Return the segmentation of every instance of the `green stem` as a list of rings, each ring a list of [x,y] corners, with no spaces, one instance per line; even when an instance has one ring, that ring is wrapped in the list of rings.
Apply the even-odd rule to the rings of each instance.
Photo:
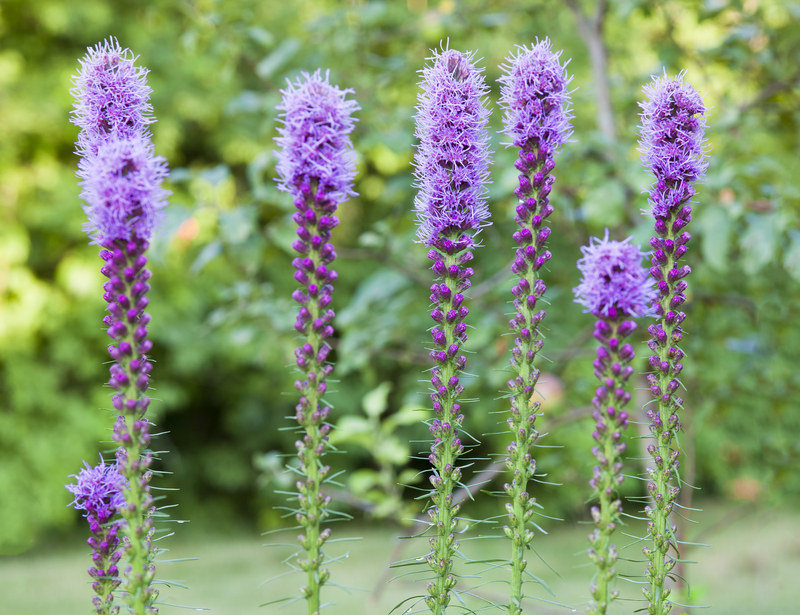
[[[548,174],[553,168],[551,159],[540,155],[538,149],[532,144],[529,149],[535,154],[534,162],[521,176],[520,186],[530,193],[521,193],[516,220],[522,230],[513,235],[519,246],[512,270],[519,275],[520,281],[513,289],[516,314],[511,324],[517,335],[511,361],[516,377],[508,382],[510,390],[510,417],[506,420],[514,438],[507,449],[506,465],[512,474],[511,481],[503,486],[511,501],[506,503],[510,523],[504,527],[504,533],[512,541],[510,591],[508,607],[508,615],[520,615],[522,611],[524,572],[527,566],[525,555],[535,534],[528,526],[537,501],[528,494],[528,484],[536,470],[536,463],[529,452],[539,436],[535,423],[540,403],[531,401],[541,372],[534,366],[535,359],[544,342],[539,326],[545,315],[545,311],[536,309],[536,303],[544,295],[545,287],[537,272],[551,256],[545,245],[550,230],[542,224],[552,211],[547,196],[554,178]],[[527,150],[520,152],[523,159]]]
[[[591,546],[589,557],[598,570],[591,588],[593,598],[588,607],[589,615],[605,615],[611,602],[618,596],[619,592],[611,589],[616,574],[614,566],[618,558],[616,547],[610,542],[622,510],[617,490],[623,480],[621,454],[626,446],[620,442],[622,432],[628,425],[627,415],[621,409],[631,397],[625,391],[627,381],[634,370],[626,365],[634,358],[633,348],[628,344],[621,347],[621,341],[635,329],[634,323],[610,318],[597,321],[603,345],[598,349],[597,369],[595,373],[602,383],[593,402],[596,407],[592,417],[596,422],[596,430],[593,435],[598,444],[592,451],[598,461],[591,484],[600,505],[592,507],[592,516],[597,528],[589,537]]]
[[[664,587],[666,579],[676,564],[676,558],[670,555],[671,547],[679,559],[675,528],[670,522],[669,517],[680,488],[671,484],[673,474],[677,476],[678,465],[678,451],[672,448],[672,441],[680,428],[678,411],[683,402],[672,395],[679,383],[677,377],[682,367],[678,362],[683,355],[676,345],[683,338],[680,324],[684,316],[681,312],[671,311],[670,302],[679,292],[675,287],[676,281],[668,282],[670,291],[660,297],[662,317],[660,323],[666,341],[658,344],[657,355],[659,365],[666,365],[668,369],[655,369],[655,376],[649,376],[650,383],[657,383],[659,393],[656,401],[657,411],[649,410],[648,414],[652,422],[651,429],[656,441],[648,447],[654,461],[655,468],[647,468],[652,482],[647,485],[654,504],[645,508],[648,519],[648,536],[652,539],[653,549],[645,548],[644,552],[650,561],[647,571],[650,583],[649,591],[645,587],[644,592],[649,602],[648,615],[667,615],[672,607],[669,597],[671,590]],[[665,252],[666,262],[660,269],[666,273],[678,267],[674,252]],[[678,246],[678,236],[672,229],[672,221],[668,219],[668,232],[664,241],[671,241]]]
[[[453,572],[453,557],[459,546],[454,533],[458,525],[457,516],[460,506],[453,502],[453,494],[461,478],[461,469],[455,466],[463,450],[458,434],[463,421],[460,404],[456,402],[463,388],[458,383],[458,375],[462,370],[466,359],[452,350],[459,349],[466,337],[461,315],[463,296],[458,294],[469,286],[468,281],[471,270],[460,267],[471,258],[471,253],[454,249],[434,251],[428,256],[434,258],[443,273],[439,287],[448,289],[436,299],[436,310],[439,326],[434,328],[434,344],[440,351],[440,358],[432,371],[434,409],[437,415],[430,429],[436,440],[431,449],[430,457],[434,470],[432,478],[431,506],[428,512],[437,534],[431,538],[431,552],[426,559],[435,576],[435,580],[427,585],[426,603],[434,615],[444,615],[450,600],[450,595],[457,582]],[[450,238],[454,243],[465,239],[457,234]],[[436,341],[439,332],[444,336]]]
[[[119,530],[127,539],[123,560],[120,564],[121,575],[124,579],[124,600],[134,615],[155,615],[159,610],[152,605],[159,593],[150,587],[154,577],[152,539],[154,532],[152,519],[153,503],[149,486],[151,457],[147,448],[150,442],[147,419],[144,418],[149,402],[137,383],[141,373],[133,368],[134,360],[141,366],[147,363],[146,356],[138,350],[144,339],[136,339],[136,332],[144,317],[143,309],[137,309],[138,313],[133,322],[118,320],[127,324],[124,334],[116,339],[117,348],[127,347],[129,351],[120,353],[116,361],[127,381],[115,397],[115,406],[120,412],[123,423],[115,426],[115,439],[122,445],[124,452],[118,463],[119,470],[129,483],[122,491],[126,505],[119,511],[124,521]],[[137,262],[147,248],[145,243],[119,241],[109,249],[119,257],[120,251],[124,257],[124,263],[115,263],[119,274],[111,278],[123,286],[116,297],[126,296],[132,305],[136,303],[133,286],[149,277],[149,272],[142,278],[143,264]],[[128,270],[137,272],[133,278],[123,274]]]
[[[307,242],[307,258],[311,260],[311,266],[303,266],[308,278],[303,310],[298,322],[303,324],[306,337],[304,346],[298,350],[298,364],[305,373],[305,379],[296,383],[301,396],[297,409],[296,419],[303,428],[303,439],[296,443],[301,470],[306,480],[297,482],[299,510],[296,518],[306,533],[298,538],[305,552],[305,559],[298,559],[299,567],[306,572],[306,585],[300,588],[307,602],[309,615],[319,615],[321,605],[320,590],[330,577],[329,571],[321,567],[324,558],[323,545],[330,535],[330,530],[321,528],[321,523],[329,514],[327,509],[331,499],[323,493],[322,486],[330,469],[321,462],[328,444],[330,425],[325,422],[330,410],[324,403],[323,396],[326,389],[326,377],[333,367],[325,362],[330,347],[325,341],[327,324],[333,317],[333,311],[326,309],[332,287],[329,285],[333,272],[328,272],[327,266],[336,256],[329,244],[330,230],[321,228],[321,220],[332,215],[329,202],[316,199],[316,186],[312,186],[305,194],[300,211],[311,216],[305,220],[305,228],[314,240]]]

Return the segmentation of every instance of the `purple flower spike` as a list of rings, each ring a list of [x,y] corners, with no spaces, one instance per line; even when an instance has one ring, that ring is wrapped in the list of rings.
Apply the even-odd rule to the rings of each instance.
[[[656,296],[653,279],[649,277],[649,271],[642,266],[642,260],[646,255],[636,246],[630,243],[630,237],[621,242],[608,239],[607,228],[603,240],[592,237],[589,246],[582,247],[583,258],[578,261],[578,268],[582,274],[581,283],[572,290],[575,294],[575,302],[584,306],[587,312],[599,317],[609,317],[616,318],[617,314],[627,317],[652,316],[650,304]]]
[[[558,62],[561,52],[553,53],[549,39],[545,38],[531,47],[519,46],[516,54],[507,58],[508,65],[500,66],[506,74],[499,79],[502,85],[500,101],[505,110],[503,132],[513,139],[513,146],[523,148],[532,140],[552,153],[558,153],[564,144],[569,142],[573,131],[571,121],[574,117],[571,111],[571,97],[568,87],[573,78],[565,72],[569,60],[562,65]]]
[[[415,176],[419,183],[419,191],[414,201],[419,225],[417,234],[418,240],[432,247],[445,236],[466,234],[470,237],[488,224],[489,215],[485,185],[488,181],[491,156],[487,126],[490,112],[483,102],[489,90],[482,73],[473,63],[474,54],[447,49],[440,52],[435,50],[429,59],[432,63],[421,71],[423,77],[417,110],[415,135],[419,140],[415,161]]]
[[[287,82],[287,88],[281,91],[283,98],[277,109],[282,112],[279,117],[283,124],[278,130],[280,135],[276,140],[281,149],[275,169],[280,177],[278,188],[297,197],[303,196],[303,186],[311,187],[326,194],[327,198],[338,205],[355,195],[352,184],[356,174],[356,156],[349,137],[357,120],[351,114],[361,109],[356,100],[346,99],[347,95],[355,92],[351,89],[341,89],[329,83],[329,71],[325,72],[324,79],[319,68],[312,75],[302,73],[295,83]]]
[[[517,277],[511,290],[515,312],[509,323],[516,336],[510,362],[516,376],[508,381],[510,396],[510,415],[507,421],[513,439],[507,449],[506,464],[510,477],[504,488],[511,501],[505,505],[510,515],[504,531],[512,543],[509,613],[523,613],[523,574],[527,564],[525,557],[534,534],[529,522],[536,505],[535,498],[529,497],[528,485],[537,468],[530,450],[538,438],[535,422],[540,403],[533,398],[540,372],[535,365],[536,355],[545,343],[539,326],[545,317],[540,301],[547,289],[539,273],[552,256],[545,246],[551,231],[545,223],[554,210],[548,199],[556,176],[551,174],[555,167],[554,156],[572,135],[569,85],[571,78],[559,61],[560,53],[552,53],[549,40],[545,39],[529,48],[519,47],[502,68],[505,74],[501,78],[501,103],[504,108],[504,132],[514,140],[510,144],[520,149],[514,167],[519,171],[519,186],[513,191],[518,198],[515,220],[520,228],[511,236],[517,247],[511,270]]]
[[[152,142],[147,138],[135,136],[123,139],[113,138],[99,145],[96,154],[80,160],[78,176],[83,179],[81,196],[86,202],[84,208],[89,219],[83,229],[93,238],[94,243],[101,244],[118,240],[127,241],[131,239],[149,240],[161,216],[169,192],[161,187],[162,182],[169,175],[164,157],[154,155]]]
[[[680,386],[683,352],[677,347],[683,337],[682,324],[686,315],[678,309],[686,300],[687,283],[684,279],[690,272],[690,268],[680,263],[691,237],[685,229],[692,217],[691,200],[695,193],[694,183],[703,179],[708,163],[704,133],[706,109],[699,94],[688,84],[684,84],[682,73],[672,80],[665,75],[656,78],[643,89],[648,99],[642,103],[640,149],[643,163],[656,180],[648,193],[656,236],[651,239],[653,250],[651,275],[657,283],[658,295],[653,310],[661,320],[647,329],[652,337],[648,345],[655,354],[648,359],[652,370],[647,379],[656,402],[647,412],[655,442],[648,447],[654,462],[648,469],[653,505],[645,508],[652,547],[645,547],[644,552],[649,561],[647,572],[650,586],[643,588],[652,615],[667,615],[672,605],[667,599],[670,589],[664,589],[664,581],[677,562],[669,550],[679,551],[673,526],[668,519],[680,489],[670,483],[679,470],[678,452],[670,444],[679,431],[683,400],[673,394]]]
[[[69,505],[84,511],[93,536],[87,541],[93,550],[93,565],[89,570],[89,574],[93,579],[92,587],[97,595],[92,600],[98,615],[115,615],[120,609],[113,606],[114,597],[113,592],[121,583],[117,564],[121,558],[120,541],[118,531],[122,522],[116,514],[126,503],[121,491],[128,483],[118,470],[116,464],[106,465],[101,459],[101,463],[93,468],[84,462],[85,467],[75,477],[78,483],[65,485],[66,489],[74,495],[74,500]]]
[[[474,54],[445,49],[428,58],[432,63],[422,70],[423,79],[418,99],[415,134],[419,140],[415,161],[419,191],[415,199],[418,224],[417,238],[431,248],[428,253],[437,282],[431,286],[432,318],[436,324],[432,330],[430,396],[436,417],[430,428],[435,439],[428,457],[435,470],[430,478],[432,503],[428,513],[436,534],[430,538],[431,550],[426,559],[436,579],[427,585],[426,603],[433,613],[444,613],[457,580],[452,573],[454,555],[459,545],[454,540],[460,506],[452,502],[452,495],[461,478],[461,469],[455,464],[464,451],[459,434],[464,418],[459,398],[465,388],[458,379],[467,362],[461,348],[467,339],[465,319],[470,310],[463,304],[473,271],[469,266],[477,232],[489,224],[485,190],[491,160],[487,127],[489,112],[482,101],[488,91],[482,72],[473,63]]]
[[[329,267],[337,255],[330,240],[332,230],[340,222],[335,215],[338,205],[354,195],[355,157],[349,136],[356,120],[350,115],[360,108],[355,100],[345,99],[354,90],[338,88],[328,82],[328,74],[317,70],[313,75],[303,74],[295,84],[289,83],[278,108],[283,125],[276,140],[281,147],[276,168],[280,177],[279,189],[293,194],[296,211],[293,218],[297,225],[297,239],[293,245],[299,256],[294,259],[295,279],[304,287],[293,292],[292,297],[301,305],[295,325],[296,331],[304,336],[303,344],[295,350],[296,366],[304,375],[294,383],[301,396],[296,409],[296,419],[305,431],[304,437],[296,442],[298,457],[305,480],[298,483],[300,509],[295,518],[307,533],[300,541],[308,556],[299,563],[307,573],[308,584],[302,590],[312,613],[321,609],[320,589],[330,577],[329,571],[321,567],[323,545],[330,535],[330,529],[319,530],[322,522],[327,516],[330,499],[321,489],[330,468],[321,461],[327,449],[330,426],[326,421],[331,409],[323,399],[327,386],[326,380],[334,368],[327,360],[331,347],[327,340],[332,337],[334,312],[329,307],[337,272]]]
[[[147,126],[153,122],[149,100],[151,91],[146,82],[147,69],[134,66],[135,56],[111,40],[90,49],[83,61],[72,92],[76,99],[73,121],[82,129],[77,144],[77,153],[82,156],[78,170],[88,221],[83,227],[93,242],[103,247],[99,255],[105,262],[101,271],[108,279],[104,287],[109,314],[103,319],[113,343],[108,349],[112,359],[109,384],[114,389],[113,404],[119,415],[114,426],[114,441],[121,446],[117,464],[128,485],[122,492],[126,504],[120,508],[128,565],[124,571],[124,596],[131,612],[155,615],[158,591],[151,587],[155,572],[153,560],[157,551],[152,547],[154,503],[149,486],[151,461],[149,423],[145,417],[150,399],[145,395],[152,366],[147,357],[153,343],[146,338],[150,316],[147,312],[150,271],[145,268],[147,261],[145,252],[169,193],[160,186],[168,173],[165,160],[155,155]],[[95,599],[96,608],[110,608],[104,601]]]
[[[593,361],[594,373],[600,384],[592,401],[595,409],[592,416],[592,435],[595,442],[592,451],[597,461],[590,484],[597,503],[590,511],[597,528],[589,536],[589,558],[597,569],[591,589],[593,599],[588,606],[589,615],[605,615],[610,604],[620,593],[613,588],[617,550],[611,542],[613,533],[620,520],[623,505],[616,495],[623,479],[621,455],[626,446],[620,440],[628,425],[628,415],[622,409],[632,397],[626,390],[628,381],[635,370],[628,364],[636,357],[632,345],[623,342],[636,328],[636,323],[628,318],[652,315],[650,304],[657,294],[647,270],[641,265],[645,254],[628,239],[621,242],[609,240],[607,228],[603,239],[591,238],[589,246],[580,248],[585,256],[577,262],[583,277],[578,287],[574,288],[575,300],[598,318],[593,336],[602,344],[597,348],[597,358]]]
[[[134,65],[137,58],[129,49],[122,49],[116,39],[112,38],[87,49],[77,76],[73,77],[74,87],[71,91],[76,100],[72,121],[82,129],[77,144],[78,152],[82,155],[90,155],[95,153],[100,144],[111,138],[129,138],[146,134],[147,126],[156,120],[150,115],[152,108],[149,98],[152,91],[146,82],[147,68]]]

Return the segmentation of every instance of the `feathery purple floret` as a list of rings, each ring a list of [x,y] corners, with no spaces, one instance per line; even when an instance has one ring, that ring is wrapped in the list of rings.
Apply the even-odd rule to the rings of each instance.
[[[704,179],[708,163],[704,133],[706,121],[704,116],[706,109],[701,96],[690,84],[683,82],[683,72],[674,79],[670,79],[665,75],[658,77],[644,87],[646,102],[640,102],[642,122],[640,140],[640,149],[643,163],[655,177],[656,181],[652,186],[649,195],[653,215],[664,218],[670,211],[690,201],[695,194],[694,183]]]
[[[491,156],[487,126],[490,113],[483,101],[489,90],[480,69],[473,64],[474,53],[463,53],[450,49],[439,52],[435,50],[430,58],[433,63],[422,70],[421,92],[417,108],[415,136],[420,140],[415,157],[415,176],[419,183],[415,204],[419,225],[417,236],[420,241],[430,246],[440,237],[448,233],[457,234],[478,230],[488,225],[489,212],[487,204],[485,184],[489,181],[489,168]]]
[[[136,56],[128,49],[122,49],[116,39],[112,38],[87,49],[77,76],[73,77],[74,88],[70,91],[76,99],[72,122],[82,129],[77,144],[78,153],[85,155],[93,154],[102,143],[111,138],[123,138],[139,136],[145,133],[148,125],[156,121],[150,114],[152,110],[149,98],[152,91],[145,81],[148,71],[145,67],[135,66]]]
[[[356,173],[356,156],[349,137],[357,120],[351,114],[361,108],[355,100],[347,100],[346,95],[355,93],[351,88],[341,89],[329,83],[329,70],[323,75],[318,68],[313,74],[302,73],[295,83],[288,82],[287,88],[282,91],[282,103],[277,106],[283,126],[278,128],[279,136],[276,141],[280,148],[276,170],[280,178],[278,188],[291,194],[296,198],[300,196],[304,185],[326,193],[328,199],[334,200],[334,205],[340,204],[356,194],[353,190],[353,183]]]
[[[116,464],[105,465],[104,461],[92,468],[88,463],[84,461],[85,467],[79,471],[78,475],[72,475],[78,483],[65,485],[66,489],[75,496],[71,505],[80,510],[86,511],[85,516],[92,514],[97,516],[101,523],[105,523],[115,515],[120,507],[125,503],[121,490],[127,482],[118,470]]]
[[[656,295],[648,270],[642,266],[642,260],[646,255],[637,246],[630,243],[630,237],[622,241],[609,240],[607,228],[603,240],[592,237],[588,246],[580,247],[584,257],[578,261],[577,265],[582,275],[580,284],[574,288],[575,302],[584,306],[587,311],[598,317],[639,317],[652,315],[650,304]],[[610,314],[612,309],[620,313]]]
[[[162,156],[155,156],[153,146],[148,137],[135,136],[122,139],[113,138],[100,144],[95,154],[81,159],[78,172],[83,190],[81,196],[86,202],[84,209],[89,218],[83,228],[98,245],[118,240],[149,240],[162,214],[169,192],[161,187],[162,182],[169,174],[166,161]]]
[[[516,54],[505,59],[509,64],[501,66],[505,73],[499,80],[502,85],[500,104],[505,108],[503,132],[514,140],[510,145],[522,148],[533,139],[540,147],[544,146],[550,154],[559,152],[562,146],[569,141],[573,131],[571,123],[573,116],[570,108],[571,98],[568,86],[572,79],[565,70],[569,60],[562,65],[558,62],[561,52],[553,53],[549,39],[545,38],[531,47],[519,46]]]

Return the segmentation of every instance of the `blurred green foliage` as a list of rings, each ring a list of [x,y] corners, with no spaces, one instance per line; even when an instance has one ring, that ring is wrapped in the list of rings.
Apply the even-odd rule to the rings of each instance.
[[[409,477],[426,466],[424,457],[399,464],[422,447],[428,431],[407,413],[426,408],[425,390],[428,266],[423,248],[413,243],[413,118],[419,70],[430,48],[448,38],[453,48],[480,50],[496,109],[498,67],[513,46],[546,36],[573,61],[576,139],[557,160],[549,289],[542,431],[551,431],[538,452],[540,469],[564,487],[543,486],[537,497],[550,513],[582,514],[591,462],[585,409],[593,392],[591,320],[571,301],[580,246],[608,226],[617,239],[632,234],[645,245],[651,230],[642,193],[649,181],[636,155],[637,101],[650,74],[684,70],[710,106],[711,167],[695,208],[686,345],[687,469],[708,492],[742,498],[772,498],[800,490],[800,233],[800,36],[800,2],[789,0],[612,0],[603,20],[615,134],[597,130],[597,80],[569,5],[537,0],[513,3],[490,0],[335,1],[331,0],[155,0],[148,2],[6,0],[0,9],[0,550],[13,551],[29,547],[49,527],[69,525],[76,517],[63,486],[80,462],[109,447],[107,401],[100,260],[84,235],[72,147],[78,130],[69,123],[70,80],[86,47],[112,35],[142,57],[153,91],[155,149],[170,160],[172,198],[167,221],[152,248],[155,417],[162,435],[163,469],[171,471],[185,519],[279,523],[272,493],[276,451],[293,452],[291,425],[293,324],[290,199],[274,189],[275,106],[284,80],[321,66],[330,68],[333,83],[354,88],[362,108],[354,139],[359,155],[358,197],[343,206],[334,239],[340,255],[335,297],[337,385],[330,397],[349,454],[330,457],[357,497],[378,506],[374,514],[392,517],[416,493],[386,484],[389,476]],[[468,371],[480,376],[467,381],[467,430],[483,441],[473,457],[504,450],[505,435],[480,436],[503,429],[503,390],[509,351],[507,332],[515,154],[495,138],[496,160],[490,192],[494,219],[475,261]],[[640,369],[648,352],[642,342],[638,348]],[[586,1],[579,8],[590,16],[595,6]]]

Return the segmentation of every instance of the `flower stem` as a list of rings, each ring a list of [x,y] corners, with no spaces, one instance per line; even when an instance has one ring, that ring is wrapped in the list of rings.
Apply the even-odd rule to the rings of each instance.
[[[124,598],[131,612],[137,615],[154,615],[159,611],[153,604],[159,592],[150,587],[155,573],[152,539],[154,532],[152,516],[155,511],[149,485],[152,456],[148,449],[150,442],[149,423],[145,416],[150,400],[144,393],[148,388],[151,366],[146,355],[152,347],[152,343],[146,339],[149,316],[144,310],[148,303],[146,296],[150,273],[145,267],[148,242],[141,240],[129,241],[117,240],[105,244],[101,256],[107,262],[101,271],[110,278],[105,285],[109,314],[105,319],[109,334],[116,341],[108,350],[115,362],[112,366],[110,384],[117,392],[113,398],[113,405],[120,413],[114,427],[114,440],[122,446],[117,455],[118,470],[128,481],[128,485],[121,489],[126,504],[119,510],[123,520],[120,530],[125,537],[125,562],[122,570]]]
[[[512,289],[516,313],[510,324],[517,335],[510,363],[517,375],[507,383],[510,391],[510,416],[507,423],[514,438],[507,448],[506,466],[512,474],[511,482],[503,486],[511,501],[506,503],[510,524],[504,527],[504,532],[512,542],[510,593],[508,615],[522,614],[523,586],[523,573],[527,565],[525,554],[535,533],[527,526],[537,501],[528,495],[528,483],[535,473],[536,463],[529,452],[539,435],[534,426],[540,402],[531,401],[540,372],[534,365],[535,359],[544,342],[539,326],[545,315],[544,310],[536,310],[537,301],[544,295],[546,288],[538,273],[552,255],[544,246],[551,230],[543,222],[554,211],[547,198],[555,177],[549,174],[555,166],[548,148],[530,141],[520,152],[516,167],[520,172],[520,185],[514,192],[520,198],[515,219],[521,228],[512,236],[518,247],[512,269],[519,277],[519,281]]]
[[[296,411],[296,419],[304,431],[303,439],[296,442],[300,464],[305,480],[296,482],[300,509],[295,517],[306,533],[297,537],[306,554],[306,558],[298,560],[299,567],[307,573],[307,584],[300,589],[307,601],[309,615],[318,615],[321,607],[320,590],[330,577],[329,571],[321,567],[324,555],[322,546],[331,534],[329,529],[320,530],[321,522],[329,515],[327,510],[331,498],[323,493],[322,485],[331,468],[321,462],[327,445],[330,425],[325,422],[331,409],[323,401],[327,378],[333,368],[326,360],[331,348],[325,340],[333,335],[332,320],[335,312],[327,308],[331,300],[332,284],[337,272],[328,269],[328,265],[337,257],[330,241],[331,231],[339,222],[333,214],[337,204],[314,186],[302,185],[300,197],[295,201],[299,240],[294,245],[302,256],[294,260],[296,280],[305,286],[305,292],[298,290],[292,295],[301,305],[295,329],[306,336],[305,343],[295,351],[297,365],[304,373],[305,378],[294,383],[301,395]]]
[[[690,234],[680,231],[690,219],[691,208],[687,205],[675,215],[671,212],[657,222],[656,229],[660,237],[651,242],[655,249],[651,273],[658,281],[660,295],[656,309],[661,316],[660,322],[647,328],[653,338],[648,345],[656,354],[648,360],[653,371],[648,378],[657,406],[647,411],[655,443],[647,446],[656,467],[648,467],[650,482],[646,485],[654,505],[644,508],[648,518],[647,531],[654,548],[645,547],[644,552],[649,561],[647,572],[650,589],[644,588],[644,593],[649,602],[648,615],[667,615],[673,605],[667,600],[672,590],[664,587],[666,579],[677,562],[670,552],[671,547],[679,558],[675,526],[668,519],[681,487],[670,484],[679,469],[678,451],[672,448],[672,441],[681,427],[678,412],[683,405],[682,398],[673,395],[680,385],[678,377],[683,367],[680,361],[685,354],[676,346],[683,339],[681,326],[686,314],[673,311],[685,301],[686,282],[682,278],[689,274],[689,267],[678,267],[678,260],[685,253]]]
[[[435,615],[444,615],[450,600],[450,593],[457,583],[453,571],[453,556],[459,546],[454,533],[458,525],[457,515],[461,505],[453,504],[453,493],[461,478],[461,469],[455,466],[464,448],[458,435],[464,419],[458,399],[463,390],[458,377],[466,363],[466,357],[458,354],[467,337],[465,319],[469,311],[463,304],[464,297],[461,293],[469,289],[473,269],[463,266],[472,259],[472,238],[454,233],[434,242],[428,256],[434,263],[432,269],[440,278],[431,288],[431,301],[436,306],[430,315],[437,324],[432,330],[434,348],[430,354],[436,365],[431,370],[433,390],[431,397],[436,417],[430,425],[430,432],[434,439],[429,458],[434,470],[430,479],[433,489],[430,494],[432,505],[428,510],[431,523],[436,529],[436,535],[430,539],[431,551],[426,559],[435,576],[435,581],[428,584],[426,603]]]
[[[599,464],[594,469],[594,475],[590,483],[600,506],[592,506],[591,512],[596,528],[589,538],[590,543],[589,558],[595,564],[597,571],[591,590],[593,598],[587,609],[590,615],[605,615],[611,602],[618,596],[619,592],[611,589],[616,573],[614,567],[619,555],[614,544],[610,542],[623,509],[616,493],[623,480],[621,456],[626,447],[621,441],[621,435],[628,425],[628,414],[620,409],[630,400],[631,395],[625,391],[626,384],[634,370],[628,364],[635,356],[632,345],[628,344],[621,346],[621,342],[637,328],[635,322],[618,318],[616,310],[611,307],[612,315],[597,321],[594,335],[602,344],[597,350],[597,358],[594,363],[596,376],[601,382],[592,403],[596,407],[592,417],[596,422],[593,437],[597,443],[592,451]]]

